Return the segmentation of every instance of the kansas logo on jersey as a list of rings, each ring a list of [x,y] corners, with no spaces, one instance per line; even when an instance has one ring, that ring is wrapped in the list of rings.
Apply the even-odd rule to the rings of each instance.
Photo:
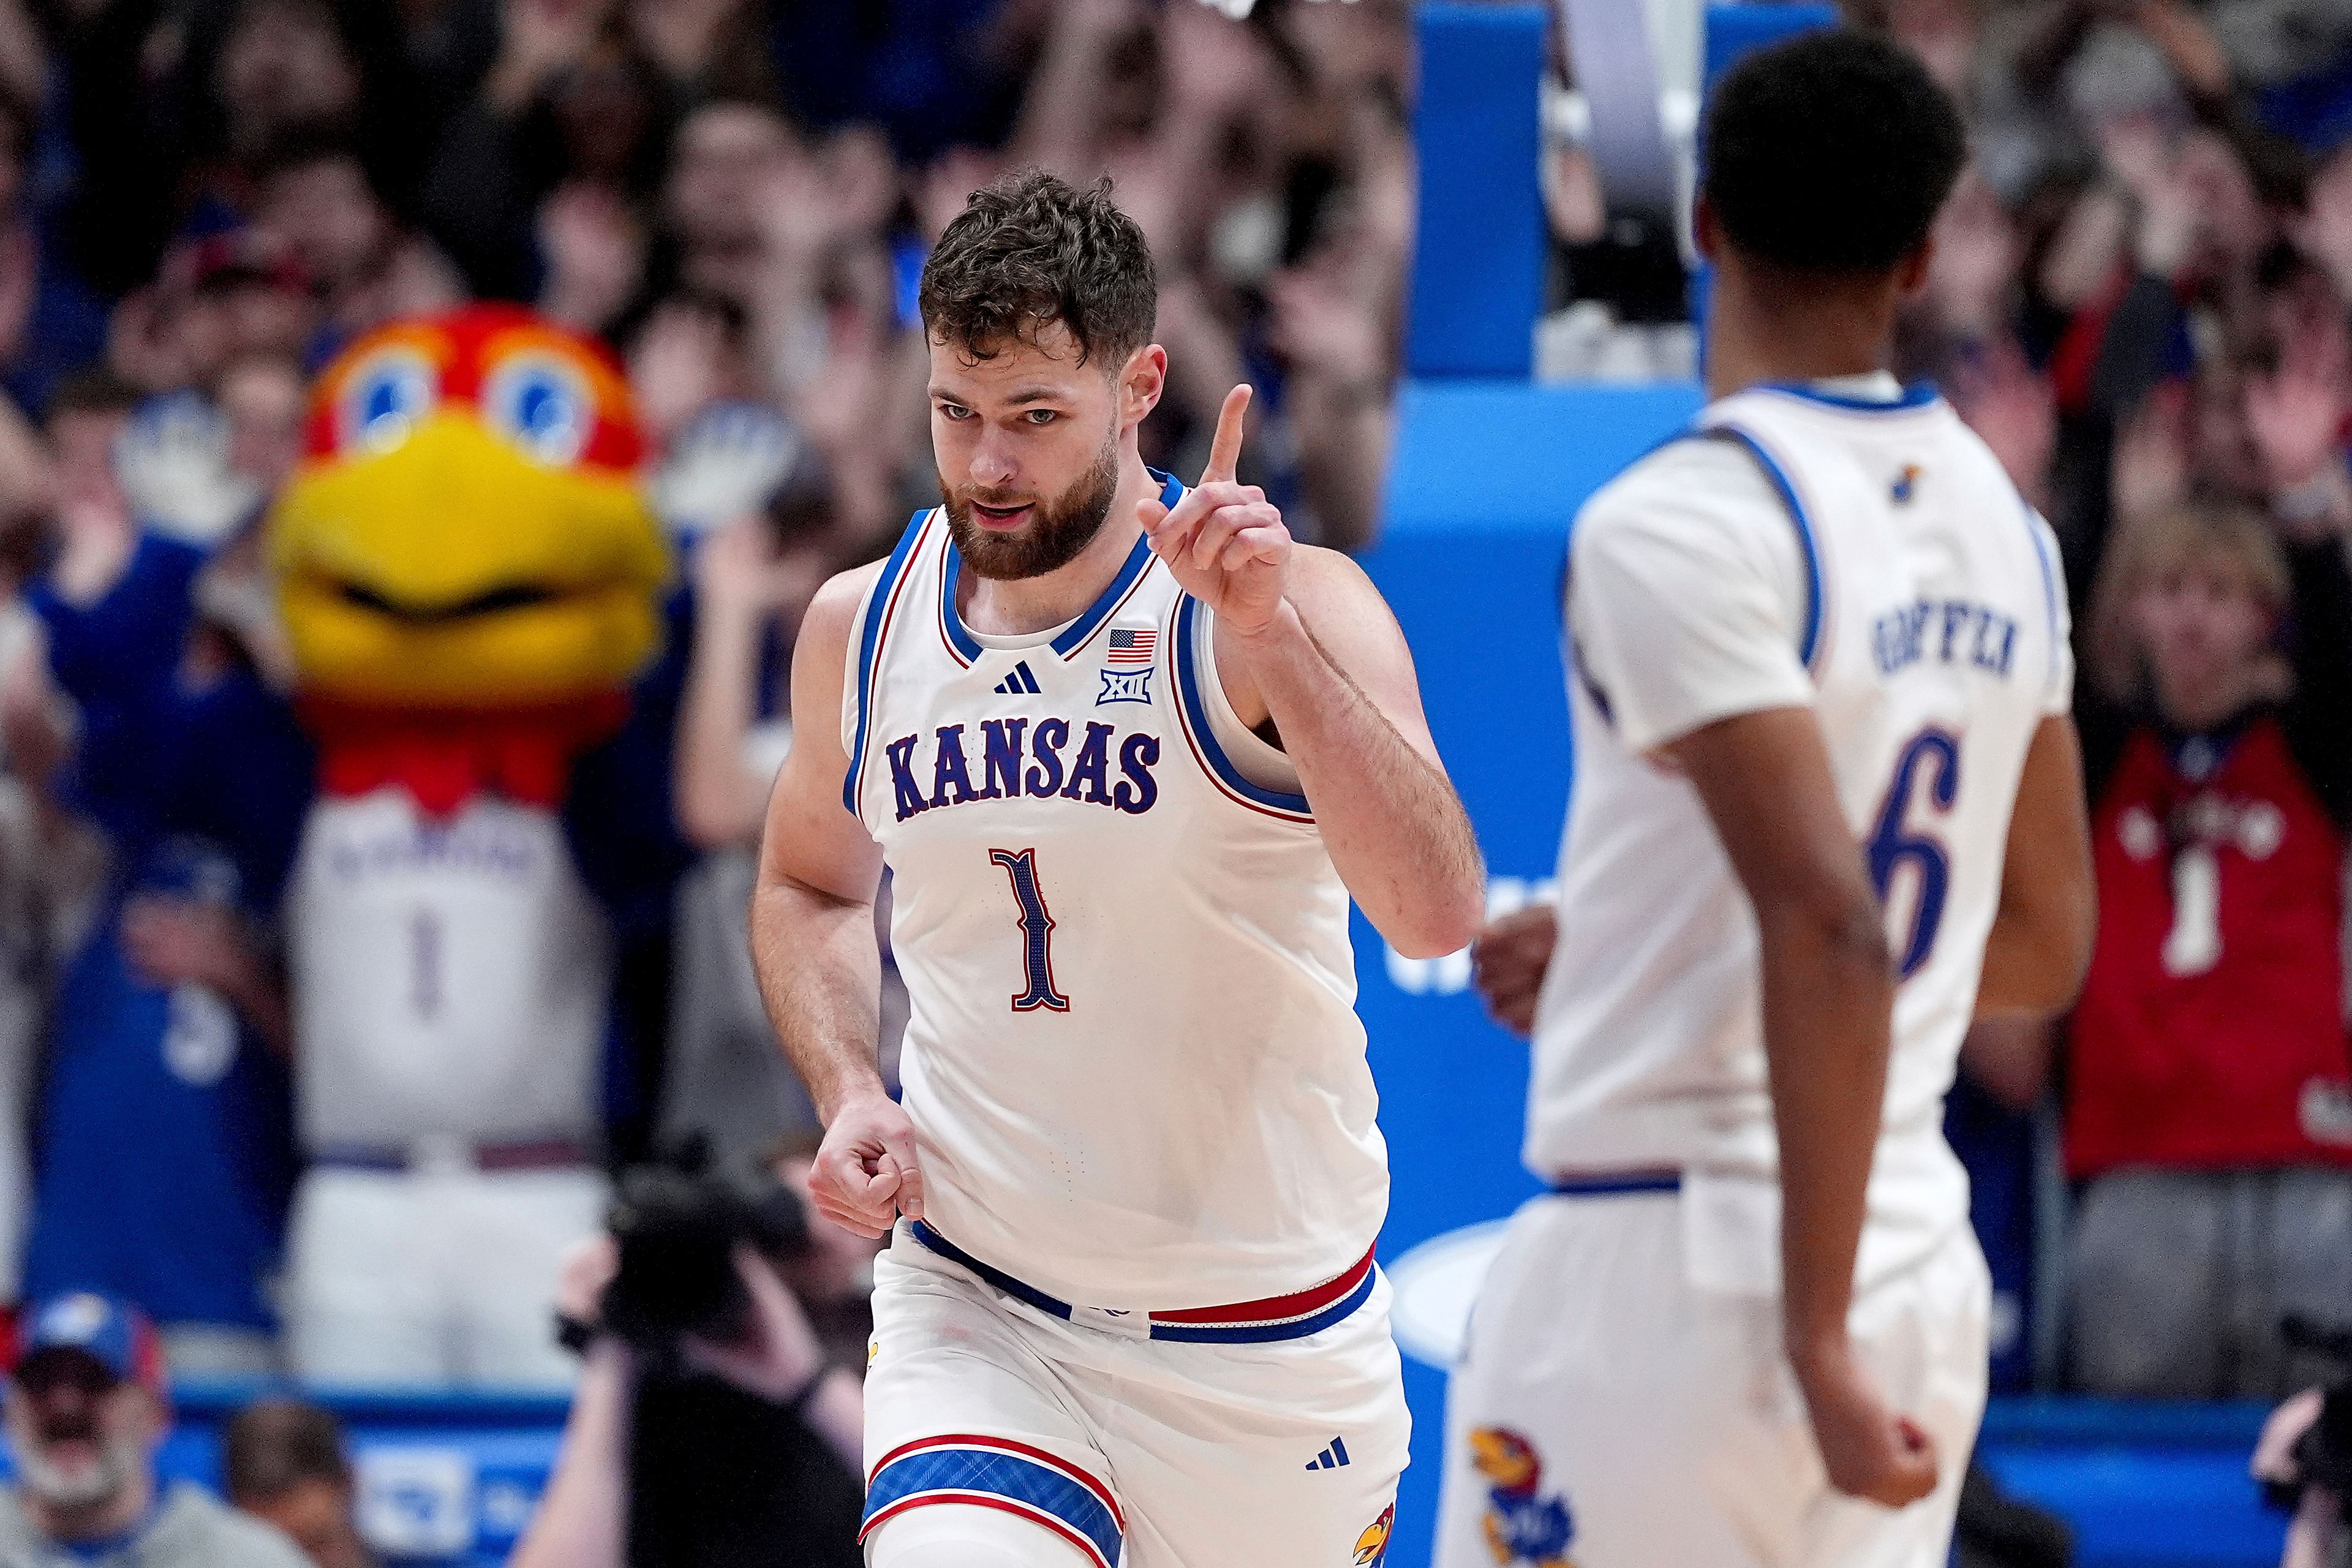
[[[1119,733],[1112,724],[1088,721],[1073,751],[1073,722],[1057,717],[982,720],[978,785],[963,724],[939,726],[930,736],[905,735],[884,746],[894,789],[896,820],[902,822],[927,811],[986,800],[1058,797],[1140,816],[1153,807],[1160,794],[1152,772],[1162,753],[1159,737],[1144,732]],[[1115,783],[1109,775],[1115,756],[1119,776]]]
[[[1395,1518],[1395,1506],[1392,1501],[1377,1520],[1361,1532],[1356,1542],[1351,1560],[1356,1568],[1380,1568],[1385,1562]]]
[[[1566,1553],[1574,1534],[1572,1515],[1559,1496],[1541,1496],[1542,1465],[1532,1445],[1520,1435],[1504,1427],[1474,1429],[1470,1436],[1473,1463],[1490,1484],[1484,1533],[1497,1565],[1528,1564],[1532,1568],[1575,1568]]]

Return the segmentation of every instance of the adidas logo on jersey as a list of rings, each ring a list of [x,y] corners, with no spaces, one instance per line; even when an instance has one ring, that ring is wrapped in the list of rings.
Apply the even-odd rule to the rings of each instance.
[[[1003,680],[992,689],[997,694],[1010,695],[1022,694],[1039,694],[1042,689],[1024,659],[1017,664],[1013,672]]]
[[[1351,1462],[1342,1439],[1336,1436],[1330,1445],[1320,1453],[1316,1459],[1306,1464],[1304,1468],[1307,1471],[1326,1470],[1346,1467]]]

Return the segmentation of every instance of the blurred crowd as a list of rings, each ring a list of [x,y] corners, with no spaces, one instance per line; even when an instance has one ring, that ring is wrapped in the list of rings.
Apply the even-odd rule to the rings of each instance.
[[[2012,1305],[2039,1293],[2041,1381],[2118,1395],[2260,1397],[2288,1393],[2318,1371],[2281,1337],[2287,1314],[2334,1323],[2352,1311],[2352,1059],[2345,1026],[2345,831],[2352,820],[2352,8],[2326,0],[2063,0],[2015,5],[1950,0],[1861,0],[1850,9],[1908,43],[1969,109],[1976,162],[1937,225],[1931,279],[1902,330],[1900,373],[1937,381],[2061,536],[2080,671],[2077,699],[2103,914],[2089,984],[2073,1017],[2054,1028],[1979,1028],[1952,1122],[1976,1169],[1979,1223]],[[2027,1377],[2024,1320],[2011,1313],[2008,1382]],[[2047,1097],[2045,1140],[2004,1110]]]
[[[792,731],[784,670],[800,613],[826,575],[886,550],[908,511],[933,501],[914,289],[929,245],[974,187],[1024,163],[1114,184],[1153,243],[1171,383],[1142,436],[1150,462],[1191,472],[1234,381],[1261,389],[1246,463],[1301,535],[1352,551],[1377,534],[1413,219],[1412,16],[1405,0],[1258,0],[1244,21],[1188,0],[0,0],[0,1297],[108,1292],[65,1377],[57,1431],[88,1436],[87,1401],[146,1375],[107,1335],[136,1301],[184,1373],[283,1371],[278,1271],[302,1158],[290,1108],[295,1037],[276,921],[309,792],[307,742],[282,712],[290,664],[261,568],[257,520],[300,458],[310,381],[344,344],[386,321],[476,300],[520,301],[612,346],[646,426],[649,492],[677,554],[668,639],[604,768],[645,778],[661,821],[629,823],[635,872],[606,900],[615,958],[577,973],[609,1016],[598,1166],[701,1133],[725,1161],[774,1164],[807,1144],[814,1121],[768,1042],[740,931],[762,801]],[[2044,1299],[2042,1378],[2099,1392],[2210,1396],[2282,1394],[2304,1377],[2276,1331],[2284,1312],[2340,1319],[2352,1299],[2352,1038],[2347,1038],[2344,873],[2352,763],[2352,5],[2344,0],[1848,0],[1849,16],[1914,47],[1969,110],[1977,160],[1940,222],[1929,285],[1904,324],[1901,374],[1937,381],[2061,535],[2083,678],[2079,699],[2105,917],[2084,1005],[2062,1026],[1979,1030],[1952,1119],[1977,1176],[1979,1226],[2011,1302]],[[1544,169],[1557,302],[1594,301],[1628,324],[1672,323],[1685,298],[1673,238],[1614,221],[1581,153],[1561,145]],[[280,1412],[266,1490],[349,1487],[330,1436]],[[827,1340],[857,1345],[853,1266],[808,1310]],[[234,752],[190,759],[167,742],[197,712]],[[160,679],[171,703],[126,708],[109,694]]]
[[[1353,550],[1376,531],[1412,222],[1410,11],[1402,0],[1264,0],[1244,22],[1204,5],[1152,0],[0,0],[0,1294],[64,1337],[9,1400],[24,1508],[0,1510],[0,1563],[47,1539],[85,1543],[189,1510],[146,1483],[161,1373],[519,1385],[567,1384],[580,1366],[553,1344],[560,1244],[596,1226],[609,1168],[694,1146],[725,1169],[789,1171],[814,1121],[769,1040],[744,952],[743,912],[766,786],[791,740],[787,663],[800,614],[826,576],[885,551],[910,511],[935,502],[914,291],[927,249],[971,190],[1021,165],[1109,179],[1153,241],[1172,381],[1141,436],[1154,465],[1195,468],[1232,384],[1260,389],[1248,462],[1301,534]],[[335,1086],[302,1076],[304,1017],[282,922],[317,767],[265,563],[263,517],[303,458],[313,382],[344,347],[385,321],[509,300],[610,346],[646,433],[646,489],[673,555],[663,653],[636,680],[627,726],[579,761],[564,834],[621,847],[584,868],[602,938],[550,969],[540,1014],[589,1018],[604,1058],[594,1124],[395,1146],[328,1147]],[[395,1182],[490,1238],[425,1282],[376,1228],[338,1218],[297,1289],[287,1281],[314,1175],[331,1165],[351,1191]],[[789,1341],[862,1366],[862,1261],[791,1274]],[[245,1464],[248,1486],[349,1513],[331,1439],[287,1416],[266,1427],[311,1458]],[[419,914],[407,960],[439,984],[441,929]],[[189,1560],[230,1563],[229,1532]],[[450,851],[426,823],[420,863]],[[43,1444],[81,1447],[44,1471]]]
[[[108,1287],[146,1303],[189,1368],[239,1371],[276,1364],[270,1278],[299,1152],[286,1120],[291,1020],[273,923],[308,786],[303,738],[276,710],[289,668],[260,563],[257,521],[301,457],[310,381],[343,345],[383,321],[478,300],[514,300],[609,343],[624,367],[649,441],[649,489],[678,560],[667,654],[641,680],[631,733],[666,821],[618,906],[605,1155],[699,1127],[737,1155],[807,1130],[763,1033],[741,955],[740,909],[765,787],[791,732],[782,673],[801,609],[826,575],[885,550],[910,510],[934,500],[913,289],[928,246],[971,190],[1016,165],[1109,178],[1153,240],[1174,379],[1142,436],[1148,458],[1173,469],[1200,462],[1223,392],[1245,378],[1263,391],[1253,461],[1298,531],[1350,549],[1371,538],[1385,455],[1412,214],[1409,15],[1403,4],[1261,4],[1244,23],[1205,5],[1133,0],[888,0],[823,5],[744,0],[0,0],[0,1101],[39,1101],[30,1117],[0,1116],[0,1170],[31,1174],[0,1208],[0,1285]],[[193,703],[230,720],[239,755],[183,758],[161,736]],[[173,688],[164,708],[109,701],[162,674]]]

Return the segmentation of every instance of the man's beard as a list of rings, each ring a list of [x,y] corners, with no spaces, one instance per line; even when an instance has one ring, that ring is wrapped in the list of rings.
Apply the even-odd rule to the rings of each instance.
[[[68,1510],[90,1509],[110,1502],[128,1485],[145,1458],[142,1447],[133,1439],[112,1436],[99,1438],[96,1458],[86,1467],[68,1468],[52,1463],[38,1445],[19,1445],[17,1458],[23,1483],[30,1493],[50,1506]]]
[[[1108,520],[1119,479],[1117,445],[1107,443],[1092,468],[1062,495],[1049,499],[1006,495],[974,488],[952,491],[942,482],[942,495],[953,541],[965,563],[976,575],[993,580],[1019,580],[1038,577],[1071,563],[1090,544]],[[1020,532],[1009,535],[988,530],[974,521],[971,508],[973,502],[990,506],[1013,506],[1027,501],[1034,507],[1031,520]]]

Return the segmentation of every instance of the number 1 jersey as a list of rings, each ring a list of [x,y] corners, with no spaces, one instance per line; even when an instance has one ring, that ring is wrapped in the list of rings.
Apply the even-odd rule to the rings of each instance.
[[[1636,463],[1586,504],[1572,532],[1565,605],[1577,773],[1559,866],[1559,939],[1539,1002],[1525,1157],[1538,1174],[1669,1168],[1685,1173],[1698,1268],[1731,1289],[1777,1289],[1777,1146],[1766,1078],[1756,919],[1695,789],[1657,752],[1717,720],[1774,708],[1810,707],[1820,721],[1843,814],[1885,907],[1889,946],[1900,972],[1888,1089],[1858,1273],[1863,1284],[1925,1257],[1967,1217],[1967,1180],[1940,1136],[1940,1109],[1974,1005],[2022,761],[2043,717],[2066,711],[2074,675],[2054,542],[1986,448],[1941,399],[1882,375],[1829,384],[1755,388],[1711,405],[1689,431]]]
[[[1387,1167],[1355,1000],[1348,899],[1286,760],[1233,714],[1214,668],[1210,612],[1185,595],[1140,537],[1111,586],[1076,621],[1028,637],[982,637],[964,626],[956,597],[963,566],[941,510],[918,515],[860,607],[845,681],[845,803],[882,845],[892,877],[892,945],[912,1004],[902,1058],[904,1103],[921,1142],[928,1221],[961,1249],[1055,1296],[1088,1306],[1144,1311],[1255,1300],[1322,1284],[1362,1259],[1386,1213]]]

